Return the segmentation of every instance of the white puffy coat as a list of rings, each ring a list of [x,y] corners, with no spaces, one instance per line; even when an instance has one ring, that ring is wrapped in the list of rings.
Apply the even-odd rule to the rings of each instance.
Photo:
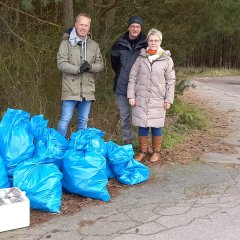
[[[169,51],[164,51],[162,55],[156,60],[151,64],[147,57],[146,49],[142,49],[139,56],[136,60],[132,68],[129,76],[129,80],[127,94],[127,98],[136,98],[136,106],[133,107],[132,112],[132,121],[133,125],[140,127],[152,127],[159,128],[164,126],[166,111],[164,108],[164,102],[173,103],[174,98],[175,80],[176,80],[175,75],[174,64]]]

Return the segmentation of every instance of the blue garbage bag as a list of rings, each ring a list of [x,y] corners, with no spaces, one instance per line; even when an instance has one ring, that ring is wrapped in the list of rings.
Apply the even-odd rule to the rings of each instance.
[[[59,170],[55,164],[43,164],[40,159],[30,159],[21,163],[14,169],[13,180],[13,186],[18,188],[25,192],[30,201],[30,207],[42,211],[57,213],[60,213],[62,193],[62,186],[61,184],[62,174]]]
[[[45,163],[53,163],[57,165],[60,171],[61,171],[62,162],[63,156],[65,152],[68,148],[69,143],[67,139],[60,134],[59,132],[52,128],[47,128],[48,122],[49,121],[44,119],[43,115],[37,115],[32,117],[30,121],[29,130],[33,135],[35,139],[34,144],[35,142],[35,150],[33,156],[35,158],[45,159]]]
[[[8,178],[6,168],[3,161],[1,155],[0,158],[0,188],[8,188],[10,187],[10,183]]]
[[[28,128],[29,124],[30,114],[22,110],[17,110],[8,108],[2,119],[0,123],[0,153],[2,157],[7,170],[8,176],[12,177],[13,173],[13,169],[21,162],[32,157],[34,150],[33,135],[29,132]]]
[[[116,178],[115,177],[114,173],[111,167],[111,165],[108,160],[107,158],[106,161],[107,159],[106,164],[106,174],[108,179],[112,178]]]
[[[115,176],[118,180],[120,182],[127,185],[132,185],[140,183],[145,181],[149,179],[150,173],[149,168],[141,163],[137,161],[133,158],[134,152],[131,144],[120,146],[110,141],[109,141],[107,145],[108,147],[108,160],[113,171]]]
[[[93,151],[97,152],[103,156],[106,156],[107,152],[107,150],[105,142],[103,138],[101,137],[103,137],[105,133],[98,129],[94,128],[88,128],[85,130],[80,130],[75,133],[72,133],[70,137],[70,141],[69,148],[71,148],[81,150],[89,151],[89,152]]]
[[[95,152],[87,152],[82,150],[70,149],[65,153],[63,161],[63,166],[62,170],[63,174],[62,185],[65,190],[71,193],[74,193],[86,197],[103,200],[104,201],[110,201],[110,196],[106,186],[108,182],[108,179],[106,175],[106,159],[102,155]]]
[[[39,136],[36,140],[35,147],[34,158],[36,158],[45,159],[45,163],[53,163],[57,165],[60,171],[61,171],[62,165],[63,155],[64,157],[65,152],[68,148],[69,143],[67,139],[59,133],[59,132],[52,128],[49,128],[44,131],[44,134]]]
[[[43,115],[41,113],[40,115],[36,115],[31,118],[30,120],[29,127],[29,131],[31,132],[35,139],[39,139],[41,137],[46,134],[47,130],[48,120],[44,119]]]

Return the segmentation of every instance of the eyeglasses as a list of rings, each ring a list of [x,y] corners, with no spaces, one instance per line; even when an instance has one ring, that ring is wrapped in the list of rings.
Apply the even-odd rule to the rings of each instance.
[[[159,40],[149,40],[148,42],[153,43],[157,43],[161,41]]]

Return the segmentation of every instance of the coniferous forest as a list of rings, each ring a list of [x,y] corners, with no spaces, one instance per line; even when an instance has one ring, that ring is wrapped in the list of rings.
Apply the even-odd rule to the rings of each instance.
[[[144,19],[143,32],[147,33],[150,28],[154,27],[162,31],[163,35],[162,47],[171,51],[176,67],[240,68],[240,0],[154,0],[150,1],[142,0],[27,0],[0,0],[0,107],[2,115],[7,107],[21,109],[34,114],[43,114],[49,121],[50,126],[55,127],[60,116],[61,108],[60,96],[61,92],[61,73],[57,70],[56,61],[56,56],[62,35],[67,28],[73,26],[76,15],[81,12],[85,12],[91,15],[92,19],[91,31],[93,39],[99,43],[105,62],[105,71],[100,74],[96,89],[97,100],[91,114],[90,125],[101,128],[109,133],[109,137],[118,130],[118,119],[116,109],[113,105],[113,94],[112,90],[113,80],[113,74],[110,64],[109,51],[113,42],[127,30],[127,19],[133,15],[139,15]],[[74,122],[72,128],[74,129]]]

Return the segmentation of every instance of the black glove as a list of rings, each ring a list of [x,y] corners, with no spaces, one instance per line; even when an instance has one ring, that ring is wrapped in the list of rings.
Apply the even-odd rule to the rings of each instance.
[[[86,72],[90,70],[91,69],[91,65],[87,62],[89,61],[84,61],[80,67],[80,73]]]

